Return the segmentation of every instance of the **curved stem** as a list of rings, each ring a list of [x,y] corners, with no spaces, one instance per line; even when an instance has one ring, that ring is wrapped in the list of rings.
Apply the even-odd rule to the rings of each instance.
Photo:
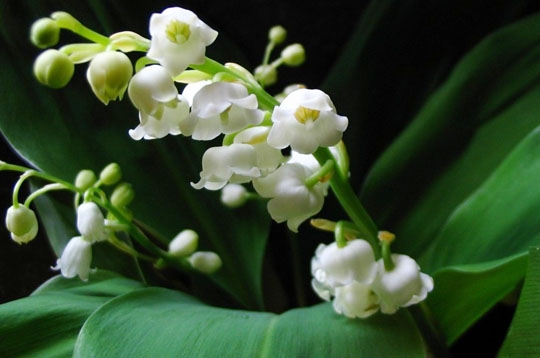
[[[370,243],[374,251],[377,258],[381,257],[381,251],[377,235],[378,231],[377,227],[359,200],[356,194],[352,188],[348,179],[341,171],[336,171],[330,180],[330,185],[332,190],[345,211],[357,228],[361,237]],[[329,160],[336,161],[328,148],[320,148],[313,154],[322,166]]]

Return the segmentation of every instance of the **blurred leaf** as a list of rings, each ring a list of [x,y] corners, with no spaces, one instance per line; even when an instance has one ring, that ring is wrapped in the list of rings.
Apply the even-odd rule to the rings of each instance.
[[[540,53],[540,15],[536,15],[504,28],[491,35],[474,48],[456,67],[446,82],[429,100],[412,123],[376,163],[367,179],[363,194],[364,202],[380,226],[395,232],[398,236],[394,250],[417,256],[431,243],[451,213],[479,187],[520,140],[540,123],[540,62],[536,61]],[[458,263],[470,263],[464,260]]]
[[[391,316],[377,315],[366,320],[351,320],[335,314],[330,304],[322,304],[307,308],[295,309],[279,315],[267,313],[232,310],[208,306],[182,293],[159,288],[149,288],[136,291],[113,300],[94,313],[84,325],[76,345],[75,357],[100,356],[147,356],[204,357],[208,356],[233,357],[278,357],[282,356],[301,357],[351,357],[366,356],[379,357],[391,355],[397,351],[406,356],[426,354],[419,334],[407,312],[403,311]]]
[[[495,304],[517,288],[522,279],[527,266],[527,254],[521,254],[507,258],[478,264],[448,267],[434,274],[435,284],[435,289],[428,297],[427,303],[438,326],[448,345],[452,343]]]
[[[56,91],[42,87],[32,78],[31,63],[37,52],[27,43],[27,29],[38,16],[47,16],[52,10],[44,10],[52,4],[76,15],[84,24],[86,19],[98,29],[111,27],[111,17],[104,14],[108,1],[58,2],[33,7],[34,2],[24,1],[7,5],[8,10],[17,11],[16,22],[9,12],[2,13],[0,46],[5,49],[0,56],[3,84],[0,94],[0,129],[16,150],[27,160],[42,170],[67,180],[73,179],[79,170],[89,168],[98,172],[109,162],[118,162],[123,170],[125,180],[132,183],[137,197],[131,207],[137,218],[152,227],[169,240],[182,229],[189,228],[196,230],[201,238],[201,249],[218,252],[224,263],[223,269],[212,278],[244,307],[262,308],[261,269],[269,222],[268,214],[262,204],[252,204],[243,209],[232,211],[223,207],[215,193],[194,190],[190,185],[190,181],[198,181],[202,154],[208,144],[177,137],[154,141],[134,142],[127,134],[128,129],[137,126],[137,112],[127,100],[122,103],[113,103],[106,108],[95,100],[84,78],[84,65],[77,68],[74,79],[64,90]],[[61,225],[55,226],[54,221],[58,219],[58,212],[46,210],[41,213],[52,235],[56,251],[65,246],[73,231]],[[126,6],[119,12],[115,22],[132,21],[131,11],[139,11],[136,6]],[[215,49],[234,53],[235,49],[224,37]],[[149,12],[137,20],[147,26]]]
[[[143,287],[139,282],[125,279],[113,273],[101,271],[91,274],[89,282],[85,283],[77,279],[68,280],[61,277],[55,277],[46,282],[29,297],[0,305],[0,350],[3,356],[19,356],[62,357],[71,356],[79,331],[87,317],[97,308],[114,297],[128,292],[136,288]]]
[[[538,333],[538,329],[540,322],[540,248],[534,248],[530,250],[526,279],[520,297],[519,303],[511,326],[502,348],[499,353],[499,357],[525,357],[538,356],[540,353],[540,336]]]
[[[339,113],[349,117],[349,127],[345,133],[345,140],[353,160],[351,164],[351,177],[355,185],[359,187],[367,170],[373,162],[420,110],[433,91],[443,83],[457,61],[483,38],[496,29],[540,9],[538,2],[533,0],[506,1],[502,0],[486,0],[466,1],[444,0],[433,2],[418,0],[402,1],[381,0],[369,2],[355,28],[351,28],[349,41],[322,84],[322,88],[330,94]]]

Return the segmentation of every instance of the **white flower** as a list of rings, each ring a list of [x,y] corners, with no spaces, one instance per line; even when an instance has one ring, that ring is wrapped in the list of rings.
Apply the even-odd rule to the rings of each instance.
[[[87,280],[89,275],[92,256],[91,243],[83,238],[82,236],[76,236],[71,239],[63,250],[61,257],[57,261],[57,265],[52,269],[57,270],[61,270],[62,275],[67,278],[72,278],[78,275],[83,281]]]
[[[312,173],[309,169],[299,164],[294,163],[292,164],[284,164],[275,171],[263,178],[258,178],[253,181],[254,188],[262,197],[271,198],[268,203],[267,208],[272,218],[279,223],[287,221],[288,228],[294,232],[298,232],[298,227],[301,223],[321,210],[324,202],[324,198],[326,190],[324,184],[318,183],[311,187],[306,186],[305,181]]]
[[[77,209],[77,227],[80,233],[88,243],[92,243],[106,240],[109,233],[105,226],[105,219],[99,207],[93,202],[87,202],[80,205]]]
[[[289,94],[279,106],[275,108],[272,117],[273,125],[268,136],[268,143],[275,148],[281,149],[290,145],[293,150],[303,154],[311,154],[319,147],[329,147],[338,144],[348,124],[348,118],[336,114],[334,106],[327,94],[319,90],[299,89]]]
[[[140,124],[135,129],[129,130],[129,135],[135,140],[139,140],[143,138],[148,140],[162,138],[168,135],[176,135],[181,134],[180,125],[183,120],[188,117],[189,110],[189,106],[182,96],[177,96],[176,100],[170,102],[162,107],[161,117],[157,117],[140,112],[139,116],[140,120]]]
[[[193,96],[191,112],[189,117],[181,125],[182,133],[187,136],[191,135],[195,140],[210,140],[215,138],[222,133],[227,134],[236,132],[250,125],[254,125],[258,124],[263,120],[264,112],[258,109],[258,103],[255,95],[249,94],[245,86],[236,83],[222,82],[216,82],[212,83],[208,83],[200,88]],[[188,92],[192,90],[188,87]]]
[[[118,99],[122,99],[133,73],[133,67],[130,60],[124,53],[115,51],[106,51],[98,54],[92,59],[88,67],[87,74],[87,79],[95,95],[106,105],[112,100]]]
[[[202,163],[202,170],[200,174],[201,180],[197,183],[190,183],[194,188],[199,189],[204,187],[209,190],[218,190],[224,187],[228,182],[235,183],[245,183],[261,175],[260,171],[256,164],[256,153],[252,146],[245,144],[237,144],[235,143],[229,146],[214,147],[210,148],[203,154]]]
[[[153,14],[150,19],[150,26],[151,44],[147,56],[157,61],[163,66],[169,70],[172,76],[176,76],[183,72],[190,64],[200,64],[204,62],[206,46],[210,45],[216,38],[218,33],[203,22],[191,11],[177,7],[168,8],[159,14]]]
[[[186,229],[177,234],[169,244],[168,252],[172,255],[178,257],[184,257],[190,255],[197,249],[199,237],[195,231],[188,229]]]
[[[243,205],[247,201],[248,197],[247,189],[243,185],[239,184],[226,184],[221,190],[221,194],[220,199],[222,203],[226,206],[230,208],[237,208]]]
[[[194,269],[200,272],[207,274],[211,274],[217,271],[222,265],[222,261],[220,257],[216,253],[212,252],[202,251],[193,253],[188,259],[188,261]]]
[[[170,74],[164,67],[153,65],[144,68],[133,76],[128,88],[128,94],[133,104],[139,111],[140,125],[134,129],[129,131],[130,136],[134,139],[138,140],[143,138],[148,139],[162,138],[169,134],[174,135],[180,134],[180,123],[189,115],[189,105],[186,99],[178,94],[178,91]]]
[[[242,143],[251,145],[254,149],[256,153],[256,157],[257,167],[261,170],[261,174],[264,175],[274,171],[284,160],[281,150],[275,148],[268,145],[267,141],[266,141],[270,128],[265,126],[259,126],[246,129],[239,133],[234,138],[234,143]]]
[[[347,285],[338,287],[335,290],[333,303],[333,307],[336,312],[350,318],[366,318],[377,312],[379,308],[379,299],[375,293],[372,290],[370,284],[364,284],[353,281],[353,282]]]
[[[327,286],[334,288],[341,286],[347,285],[353,282],[366,283],[371,283],[375,277],[377,270],[373,249],[367,241],[359,239],[355,239],[347,242],[344,247],[339,247],[335,241],[329,245],[320,244],[317,249],[311,264],[313,276],[319,281]]]
[[[378,274],[372,285],[372,290],[380,297],[380,307],[382,312],[390,314],[396,312],[399,307],[406,307],[419,302],[425,299],[428,293],[432,290],[434,285],[432,277],[421,272],[419,267],[415,260],[406,255],[392,254],[392,259],[395,265],[394,269],[390,271],[386,271],[382,259],[377,262],[378,268]]]

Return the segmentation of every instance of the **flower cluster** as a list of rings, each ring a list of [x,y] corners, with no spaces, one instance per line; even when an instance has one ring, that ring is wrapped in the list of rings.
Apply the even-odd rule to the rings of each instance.
[[[75,64],[88,62],[87,79],[94,94],[103,103],[122,98],[125,92],[138,112],[139,124],[128,132],[133,140],[151,140],[180,135],[213,144],[203,154],[200,178],[191,184],[194,189],[222,190],[222,203],[234,209],[254,197],[266,199],[269,215],[278,223],[286,222],[289,229],[296,233],[301,224],[321,211],[330,187],[352,221],[348,224],[360,239],[343,238],[342,223],[321,229],[335,232],[337,243],[319,246],[312,261],[313,288],[322,299],[333,300],[334,309],[348,317],[367,317],[378,311],[389,313],[424,300],[433,287],[433,278],[421,272],[413,258],[389,252],[389,242],[383,243],[383,250],[374,242],[377,228],[356,197],[348,181],[348,159],[342,137],[348,126],[348,118],[339,114],[329,96],[319,89],[308,89],[301,85],[291,85],[275,96],[269,94],[264,88],[275,83],[279,65],[298,66],[305,61],[304,48],[299,43],[286,46],[275,61],[269,59],[275,46],[285,42],[286,30],[280,26],[271,28],[263,61],[252,73],[237,64],[230,63],[223,65],[206,57],[206,48],[216,40],[218,34],[189,10],[173,7],[151,16],[149,26],[150,40],[128,31],[106,37],[88,30],[67,13],[53,13],[50,18],[39,20],[32,29],[31,39],[39,48],[49,48],[57,43],[59,29],[69,29],[95,43],[67,45],[58,50],[48,49],[35,60],[34,73],[40,82],[54,88],[64,87],[70,80]],[[215,252],[197,251],[199,235],[191,230],[182,230],[170,243],[167,251],[155,247],[133,227],[125,207],[133,197],[129,187],[119,185],[109,200],[100,206],[107,211],[107,219],[126,214],[120,224],[132,229],[131,234],[157,258],[140,255],[116,240],[114,233],[119,227],[104,218],[100,209],[91,199],[106,197],[94,194],[101,184],[111,185],[119,180],[102,178],[98,181],[81,177],[76,187],[84,192],[85,202],[77,208],[77,226],[81,235],[70,240],[56,266],[66,277],[79,276],[86,280],[90,268],[92,243],[108,240],[134,256],[152,261],[157,268],[173,265],[211,274],[223,264]],[[14,240],[27,243],[36,233],[35,217],[26,204],[12,208],[6,219]],[[133,65],[125,53],[133,51],[146,53]],[[115,177],[112,168],[106,178]],[[221,135],[221,144],[215,144]]]
[[[333,306],[336,312],[351,318],[365,318],[375,313],[379,310],[383,313],[390,314],[394,313],[401,307],[406,307],[423,301],[433,288],[433,279],[428,275],[421,272],[415,260],[406,255],[392,254],[391,258],[394,268],[386,269],[383,258],[376,261],[373,250],[370,244],[364,240],[358,239],[349,240],[342,248],[335,242],[329,245],[320,244],[311,263],[311,270],[313,275],[312,286],[317,294],[323,299],[329,301],[333,296]]]

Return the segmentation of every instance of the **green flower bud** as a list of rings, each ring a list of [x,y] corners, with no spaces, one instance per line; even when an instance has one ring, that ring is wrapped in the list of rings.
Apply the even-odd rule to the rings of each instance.
[[[217,271],[222,265],[222,261],[220,257],[216,253],[212,252],[206,252],[200,251],[192,254],[188,259],[189,262],[195,270],[207,274],[211,274]]]
[[[116,163],[111,163],[108,165],[101,171],[100,176],[100,181],[105,185],[113,185],[119,182],[122,177],[122,174],[120,166]]]
[[[277,80],[277,71],[275,67],[271,65],[260,65],[255,69],[254,74],[256,79],[264,86],[268,86],[274,84]]]
[[[191,255],[197,249],[199,237],[195,231],[188,229],[182,231],[169,243],[169,247],[168,251],[172,256],[179,257],[185,257]]]
[[[133,67],[131,61],[124,53],[115,51],[107,51],[98,54],[93,58],[88,67],[87,74],[87,79],[96,97],[106,105],[112,100],[122,99],[133,73]]]
[[[5,222],[7,228],[11,233],[12,239],[19,244],[27,243],[34,239],[38,231],[38,222],[35,213],[27,207],[21,204],[17,206],[12,206],[7,210]]]
[[[60,29],[57,23],[53,20],[49,18],[41,18],[33,23],[30,32],[30,39],[33,44],[39,48],[47,48],[55,45],[58,43],[60,34]]]
[[[74,71],[74,65],[67,55],[57,50],[50,49],[41,53],[35,60],[33,69],[35,77],[37,78],[40,83],[52,88],[61,88],[67,85],[67,84],[72,78]]]
[[[281,52],[281,57],[284,63],[289,66],[298,66],[302,64],[305,60],[305,52],[304,47],[300,44],[296,43],[288,46]]]
[[[277,26],[274,26],[269,30],[268,37],[271,42],[275,44],[279,44],[286,40],[287,32],[285,28],[280,25],[275,25]]]
[[[90,188],[97,180],[97,178],[95,174],[92,170],[81,170],[77,175],[75,181],[75,186],[80,189],[82,190],[86,190]]]
[[[111,203],[115,206],[119,208],[123,208],[129,205],[133,201],[135,194],[131,184],[127,183],[121,183],[116,187],[111,195]]]

